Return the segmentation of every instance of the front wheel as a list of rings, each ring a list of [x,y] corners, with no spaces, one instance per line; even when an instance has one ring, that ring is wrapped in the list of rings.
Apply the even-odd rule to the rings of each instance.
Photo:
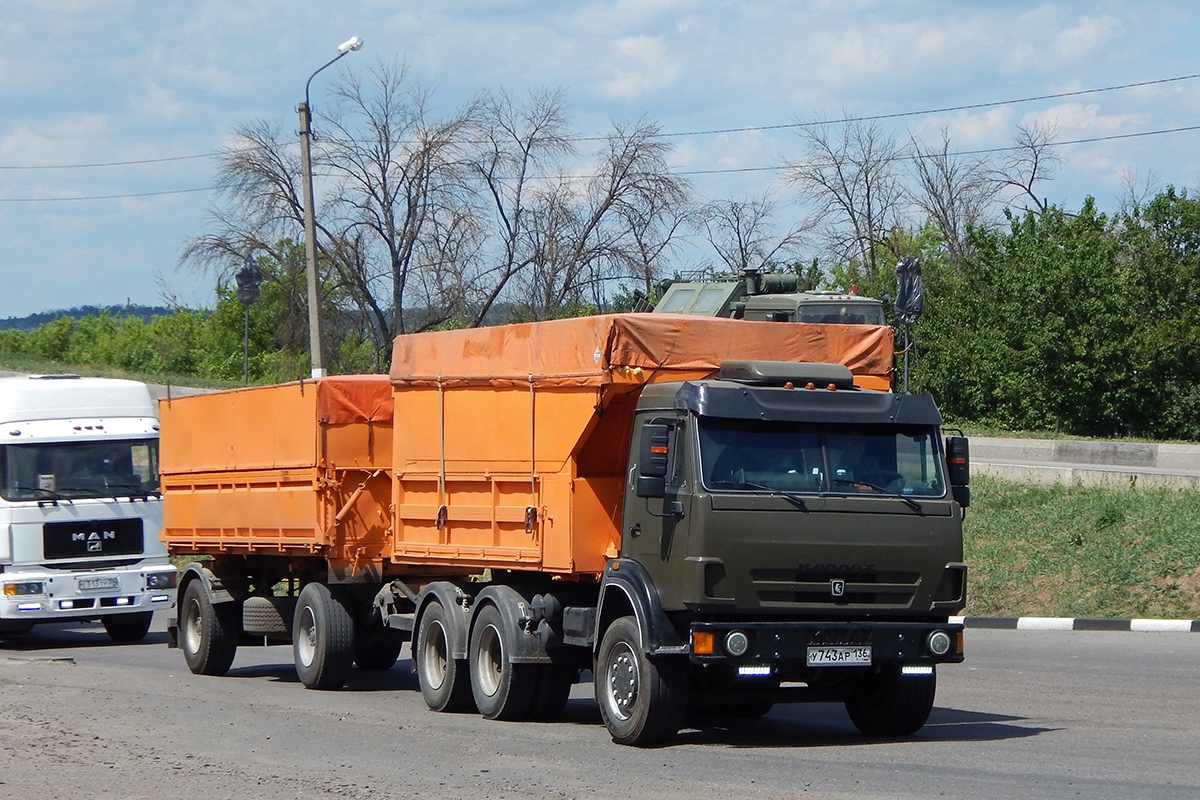
[[[103,617],[101,621],[109,637],[116,642],[133,642],[142,640],[147,634],[152,622],[153,612],[137,612],[135,613]]]
[[[334,595],[328,586],[313,581],[303,588],[298,599],[293,621],[293,650],[296,669],[302,683],[310,689],[337,689],[345,684],[353,663],[355,639],[353,618],[343,597]]]
[[[859,680],[854,687],[854,694],[845,701],[845,707],[852,721],[861,732],[869,736],[907,736],[919,730],[926,722],[933,706],[936,689],[936,673],[932,670],[927,674],[904,674],[898,665],[885,665],[879,671]]]
[[[200,580],[193,580],[186,588],[180,608],[180,642],[189,670],[195,674],[218,676],[223,675],[228,671],[235,657],[239,635],[240,605],[236,603],[213,604]]]
[[[640,645],[639,627],[633,616],[616,619],[605,632],[596,659],[594,671],[594,692],[605,724],[615,743],[639,746],[653,744],[673,736],[681,726],[687,706],[685,665],[677,660],[650,660]]]

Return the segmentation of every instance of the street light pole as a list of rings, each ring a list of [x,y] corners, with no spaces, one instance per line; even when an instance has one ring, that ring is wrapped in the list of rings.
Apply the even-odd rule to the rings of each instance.
[[[338,55],[312,73],[307,80],[305,88],[305,100],[298,105],[301,151],[302,183],[306,256],[306,269],[311,366],[311,377],[316,378],[324,377],[327,373],[323,366],[321,337],[319,285],[317,267],[313,178],[311,163],[311,114],[309,98],[310,85],[316,75],[350,52],[360,50],[364,41],[355,36],[338,46]]]

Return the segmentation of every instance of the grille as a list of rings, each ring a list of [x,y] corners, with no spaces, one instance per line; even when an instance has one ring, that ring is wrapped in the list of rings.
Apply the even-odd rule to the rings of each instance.
[[[838,606],[847,605],[869,605],[905,608],[911,605],[920,584],[920,574],[913,572],[858,572],[806,571],[772,569],[754,571],[751,576],[758,599],[764,605]],[[836,581],[841,583],[842,593],[836,596],[832,590]]]
[[[130,555],[143,553],[143,527],[141,518],[112,520],[92,520],[46,523],[43,527],[43,537],[44,559],[63,559],[92,558],[116,555]]]

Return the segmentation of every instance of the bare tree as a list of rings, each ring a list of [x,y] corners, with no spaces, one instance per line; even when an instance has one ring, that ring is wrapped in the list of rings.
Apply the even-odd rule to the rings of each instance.
[[[362,79],[343,75],[333,90],[336,102],[318,121],[313,163],[322,201],[316,215],[323,305],[332,305],[340,336],[353,329],[373,343],[378,369],[387,365],[393,336],[446,323],[479,325],[502,300],[523,306],[530,317],[548,316],[563,304],[588,299],[601,305],[611,282],[631,274],[644,281],[660,268],[652,259],[669,250],[687,199],[683,183],[666,168],[667,148],[654,125],[644,122],[609,133],[591,165],[574,160],[564,101],[557,92],[534,93],[520,103],[503,93],[484,94],[453,114],[437,116],[430,95],[398,64],[379,64]],[[273,251],[299,239],[303,221],[297,143],[264,122],[238,128],[239,145],[225,153],[219,169],[223,205],[213,210],[214,231],[192,238],[184,261],[223,272],[251,247]]]
[[[811,223],[802,223],[791,229],[781,232],[774,222],[777,208],[774,197],[767,191],[739,200],[723,200],[707,202],[697,214],[698,222],[703,229],[705,237],[726,267],[733,272],[762,269],[779,257],[791,257],[802,241],[805,233],[812,228]]]
[[[560,162],[557,176],[532,176],[524,169],[511,179],[505,192],[490,188],[497,182],[489,176],[487,184],[495,201],[502,244],[495,270],[505,284],[492,280],[497,292],[511,284],[513,300],[523,317],[536,319],[555,314],[557,309],[586,302],[603,307],[610,284],[625,277],[651,282],[660,268],[650,258],[668,251],[676,234],[686,201],[685,183],[671,174],[665,160],[668,149],[653,123],[642,121],[630,126],[614,126],[591,161],[590,175],[568,175]]]
[[[1001,190],[1016,191],[1016,197],[1027,197],[1038,213],[1044,213],[1051,205],[1045,197],[1039,197],[1035,189],[1036,184],[1052,180],[1054,171],[1063,160],[1053,152],[1053,140],[1057,132],[1055,125],[1043,123],[1019,124],[1011,148],[999,167],[991,171],[991,176]]]
[[[910,191],[910,200],[938,226],[947,252],[954,263],[959,264],[968,252],[967,233],[969,228],[987,223],[988,213],[999,187],[989,176],[986,163],[983,159],[958,157],[950,151],[950,141],[948,131],[942,128],[940,147],[926,147],[910,135],[912,159],[912,174],[915,184]]]
[[[798,187],[801,197],[812,205],[827,248],[835,261],[861,264],[871,276],[878,272],[877,248],[888,246],[888,234],[901,223],[904,209],[905,193],[899,179],[898,161],[903,155],[894,137],[884,132],[877,124],[850,117],[838,122],[828,122],[803,128],[802,134],[806,151],[803,160],[789,165],[785,173],[787,180]]]

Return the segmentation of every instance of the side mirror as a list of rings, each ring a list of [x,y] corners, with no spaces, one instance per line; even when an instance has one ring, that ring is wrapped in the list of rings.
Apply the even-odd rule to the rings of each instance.
[[[964,508],[969,506],[970,496],[969,481],[970,477],[969,460],[969,441],[966,437],[958,436],[951,436],[946,438],[945,445],[948,479],[956,502]]]
[[[668,425],[651,423],[643,426],[639,446],[638,475],[636,481],[636,492],[639,497],[664,497],[669,462],[671,429]]]

